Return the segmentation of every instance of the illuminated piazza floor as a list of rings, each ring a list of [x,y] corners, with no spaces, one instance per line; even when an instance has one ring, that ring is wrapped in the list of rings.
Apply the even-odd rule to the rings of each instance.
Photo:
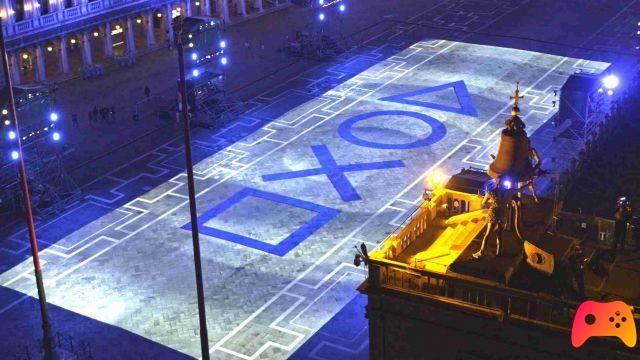
[[[225,134],[197,133],[195,142],[198,200],[210,347],[215,359],[285,358],[291,355],[341,310],[363,314],[364,302],[355,289],[364,279],[364,270],[352,267],[353,245],[365,242],[371,249],[420,203],[428,170],[438,167],[451,174],[463,167],[488,165],[508,111],[516,80],[525,94],[523,114],[530,135],[553,115],[553,94],[575,70],[600,73],[608,64],[510,49],[439,40],[416,40],[415,35],[398,29],[373,38],[356,54],[310,71],[252,101],[250,110]],[[43,242],[52,244],[42,253],[49,302],[62,311],[70,311],[161,344],[166,357],[199,356],[193,262],[181,143],[177,140],[144,155],[92,184],[87,200],[38,229]],[[315,340],[306,357],[327,358],[354,358],[366,350],[366,331],[362,317],[343,335]],[[34,288],[30,258],[0,274],[0,285],[15,290],[0,308],[0,316],[18,322],[22,293],[32,294]],[[13,235],[16,252],[25,250],[26,233]]]

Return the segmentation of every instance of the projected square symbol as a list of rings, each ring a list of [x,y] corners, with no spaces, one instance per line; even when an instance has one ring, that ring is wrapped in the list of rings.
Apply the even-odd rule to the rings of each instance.
[[[245,188],[201,215],[198,221],[200,233],[270,253],[279,256],[283,256],[322,227],[341,212],[334,209],[298,199],[250,188]],[[191,230],[191,223],[187,223],[182,229]]]

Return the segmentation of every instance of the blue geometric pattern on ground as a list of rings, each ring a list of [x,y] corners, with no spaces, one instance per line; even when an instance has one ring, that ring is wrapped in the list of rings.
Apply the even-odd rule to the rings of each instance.
[[[253,114],[254,116],[270,120],[276,120],[289,111],[315,98],[315,96],[313,96],[297,93],[290,93],[285,96],[260,109]]]
[[[347,73],[358,74],[379,63],[379,60],[369,59],[361,57],[357,57],[349,62],[337,68],[339,71]]]
[[[379,99],[379,100],[417,106],[425,107],[443,111],[476,117],[478,116],[474,103],[463,80],[454,82],[409,92],[390,96]],[[460,107],[455,107],[428,102],[409,99],[412,97],[440,91],[453,87]]]
[[[54,334],[58,332],[72,337],[76,347],[82,342],[88,343],[91,347],[91,354],[93,359],[167,359],[171,360],[192,359],[191,357],[160,344],[115,326],[110,325],[51,304],[48,304]],[[42,337],[39,304],[37,298],[25,297],[23,293],[0,286],[0,309],[4,308],[16,301],[23,299],[3,314],[0,323],[0,334],[9,334],[13,336],[0,336],[0,359],[27,359],[25,346],[29,348],[31,359],[38,359],[36,352],[38,348],[37,339]]]
[[[368,335],[368,323],[365,317],[365,307],[367,303],[367,296],[358,294],[321,328],[302,345],[290,356],[290,360],[316,359],[339,360],[364,360],[369,359]]]
[[[262,177],[262,181],[274,181],[320,175],[326,175],[344,202],[361,200],[361,198],[344,173],[349,172],[385,169],[403,167],[406,165],[401,161],[389,161],[344,165],[338,165],[331,153],[326,145],[313,145],[312,150],[321,167],[311,169],[264,175]]]
[[[387,111],[378,111],[366,113],[352,117],[339,125],[338,130],[339,135],[347,141],[360,146],[378,149],[401,149],[399,150],[411,149],[428,146],[436,143],[442,140],[445,136],[447,132],[446,127],[443,123],[427,115],[415,112],[407,111],[400,111],[391,110]],[[365,140],[357,137],[352,133],[352,127],[357,123],[378,116],[406,116],[415,118],[424,122],[431,127],[431,132],[426,138],[409,143],[401,144],[396,144],[382,143]]]
[[[244,188],[229,198],[207,211],[199,217],[198,224],[200,233],[263,251],[278,256],[284,256],[291,250],[329,222],[340,213],[340,211],[313,203],[294,198],[267,192],[251,188]],[[277,244],[273,245],[259,240],[204,225],[205,223],[223,213],[234,205],[249,197],[254,197],[268,200],[312,211],[317,213],[310,221],[303,225]],[[191,222],[190,222],[181,227],[186,230],[192,230]]]
[[[91,223],[96,219],[115,210],[110,207],[88,202],[70,210],[49,222],[42,225],[37,228],[38,247],[40,251],[56,243],[65,237]],[[12,236],[16,241],[7,238],[0,248],[0,272],[3,272],[15,266],[31,256],[31,255],[25,223],[23,230]]]

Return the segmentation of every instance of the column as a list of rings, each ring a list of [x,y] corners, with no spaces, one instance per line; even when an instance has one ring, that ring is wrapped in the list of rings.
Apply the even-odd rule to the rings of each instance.
[[[126,47],[128,52],[135,52],[135,42],[134,35],[133,18],[129,17],[128,17],[126,21]]]
[[[14,85],[18,85],[21,83],[20,79],[20,75],[19,64],[17,59],[16,52],[12,52],[8,54],[9,56],[9,62],[13,84]]]
[[[5,15],[6,15],[4,21],[5,25],[10,25],[14,23],[14,13],[11,2],[10,0],[4,0],[3,5],[4,3]]]
[[[185,16],[189,17],[192,16],[191,0],[185,0]]]
[[[203,3],[203,7],[204,15],[207,16],[211,16],[211,0],[201,0]]]
[[[110,22],[106,22],[104,26],[104,42],[105,50],[104,48],[105,57],[112,57],[113,55],[113,45]]]
[[[59,41],[60,58],[61,70],[64,74],[69,73],[69,66],[67,48],[67,40],[66,36],[62,35]]]
[[[247,15],[246,10],[246,1],[244,0],[237,0],[238,2],[238,10],[240,13],[239,15],[243,16],[243,17]]]
[[[91,52],[90,35],[88,29],[85,29],[82,34],[83,56],[83,61],[85,66],[89,66],[92,65],[92,56]]]
[[[254,0],[254,7],[258,12],[262,12],[263,10],[263,0]]]
[[[43,48],[41,43],[36,45],[35,49],[36,71],[36,77],[38,81],[42,82],[46,81],[46,73],[44,53]]]
[[[30,1],[31,7],[31,18],[34,19],[38,19],[40,16],[40,9],[39,4],[37,0],[32,0]]]
[[[228,0],[217,0],[219,1],[218,3],[221,9],[221,12],[222,18],[225,24],[228,24],[230,20],[229,11],[229,4]]]
[[[154,46],[156,42],[155,39],[154,29],[153,22],[154,21],[153,16],[153,12],[151,11],[147,11],[146,16],[146,35],[147,47],[149,47]]]
[[[166,14],[165,15],[165,29],[167,32],[167,39],[169,43],[169,47],[172,48],[174,45],[174,34],[172,26],[172,5],[170,4],[166,4],[165,9]]]

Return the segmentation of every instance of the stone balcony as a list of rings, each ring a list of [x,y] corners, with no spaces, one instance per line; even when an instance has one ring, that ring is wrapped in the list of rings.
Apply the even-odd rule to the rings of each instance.
[[[43,15],[37,18],[27,19],[3,26],[4,34],[7,38],[8,48],[12,49],[32,44],[62,33],[103,23],[111,18],[121,17],[129,13],[133,13],[160,6],[172,0],[144,0],[140,1],[122,0],[96,0]]]

